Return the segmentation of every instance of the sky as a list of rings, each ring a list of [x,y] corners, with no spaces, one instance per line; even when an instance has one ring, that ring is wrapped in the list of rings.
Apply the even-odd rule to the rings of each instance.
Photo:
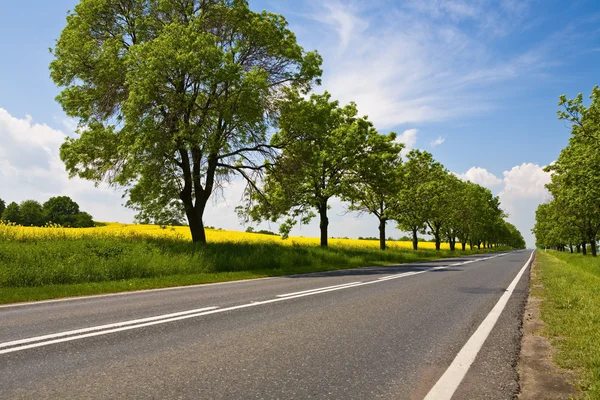
[[[343,104],[355,100],[361,114],[368,115],[382,134],[394,130],[408,147],[430,151],[435,158],[460,177],[486,186],[499,196],[510,221],[520,229],[530,247],[535,243],[531,233],[536,206],[549,198],[544,186],[550,179],[542,168],[554,161],[570,137],[569,128],[556,117],[558,95],[565,94],[571,98],[582,92],[586,98],[594,85],[600,84],[600,3],[596,0],[557,1],[553,0],[370,0],[250,0],[250,8],[283,14],[305,50],[318,50],[324,60],[323,84],[315,92],[328,91]],[[119,190],[68,177],[57,151],[66,136],[73,135],[78,122],[67,117],[54,99],[59,91],[49,77],[50,49],[64,27],[66,14],[78,2],[74,0],[0,0],[0,197],[7,202],[34,199],[42,202],[52,196],[68,194],[97,220],[131,222],[135,213],[122,206],[125,200]],[[234,179],[207,209],[204,223],[225,229],[243,229],[235,212],[243,189],[243,182]],[[371,216],[346,213],[344,204],[334,199],[330,213],[330,236],[335,237],[377,236],[377,220]],[[292,234],[318,237],[318,221],[295,229]],[[389,237],[403,235],[390,224]],[[259,227],[277,231],[277,226],[264,224]]]

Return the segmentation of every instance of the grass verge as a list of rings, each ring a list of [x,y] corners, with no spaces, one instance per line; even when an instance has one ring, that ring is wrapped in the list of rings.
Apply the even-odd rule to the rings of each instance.
[[[0,304],[147,289],[314,272],[375,265],[397,264],[482,253],[487,250],[460,252],[421,250],[389,249],[384,252],[377,249],[351,246],[337,246],[324,249],[317,246],[303,245],[286,245],[271,243],[212,243],[201,245],[170,239],[137,239],[86,238],[78,239],[15,241],[0,242]]]
[[[536,290],[533,294],[542,298],[541,317],[546,324],[545,333],[552,341],[553,346],[558,350],[553,359],[561,367],[575,371],[580,378],[577,387],[588,399],[600,399],[600,259],[574,254],[538,251],[537,257],[538,267],[538,283],[542,283],[542,288]]]

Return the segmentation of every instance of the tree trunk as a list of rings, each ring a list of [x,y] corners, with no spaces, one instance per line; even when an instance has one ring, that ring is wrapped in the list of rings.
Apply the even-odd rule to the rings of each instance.
[[[464,242],[461,242],[462,246],[462,250],[463,252],[466,251],[466,244],[468,243]]]
[[[453,251],[455,251],[456,244],[455,239],[450,238],[449,241],[450,250]]]
[[[581,251],[581,246],[582,245],[578,244],[576,246],[576,252],[579,254]]]
[[[440,251],[441,247],[441,241],[440,237],[439,230],[436,230],[434,234],[435,238],[435,241],[436,251]]]
[[[327,201],[323,201],[319,208],[320,222],[320,243],[321,247],[328,247],[328,229],[329,221],[327,215]]]
[[[413,250],[418,250],[418,235],[417,237],[418,232],[417,228],[413,228],[412,231],[412,238]]]
[[[586,243],[582,243],[581,245],[582,249],[582,252],[585,257],[587,254],[587,248]]]
[[[473,243],[473,242],[471,239],[469,242],[470,250],[472,251],[474,246]]]
[[[591,240],[590,243],[591,249],[591,253],[593,257],[597,257],[597,245],[595,240]]]
[[[573,254],[574,252],[573,245],[571,244],[569,245],[570,253]]]
[[[386,221],[384,218],[380,218],[379,223],[379,232],[380,250],[385,250],[386,248],[386,240],[385,233],[386,225]]]
[[[181,195],[184,204],[186,217],[188,222],[193,242],[196,243],[207,243],[203,219],[203,215],[208,198],[209,197],[196,199],[196,204],[194,205],[191,196],[187,196]]]

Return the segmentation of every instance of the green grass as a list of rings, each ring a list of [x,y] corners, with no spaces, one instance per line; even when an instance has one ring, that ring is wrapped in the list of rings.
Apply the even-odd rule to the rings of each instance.
[[[283,245],[271,243],[212,243],[200,245],[178,240],[155,240],[139,239],[72,239],[13,242],[0,242],[0,304],[7,303],[165,287],[217,282],[376,265],[396,264],[478,253],[476,252],[446,251],[389,249],[384,252],[377,249],[367,249],[360,247],[333,247],[325,249],[315,246]]]
[[[546,325],[546,333],[552,340],[553,345],[558,350],[554,358],[556,363],[561,367],[575,371],[581,378],[577,388],[589,399],[600,399],[600,260],[575,254],[537,251],[538,279],[544,287],[533,295],[540,295],[544,300],[541,307],[541,315]]]

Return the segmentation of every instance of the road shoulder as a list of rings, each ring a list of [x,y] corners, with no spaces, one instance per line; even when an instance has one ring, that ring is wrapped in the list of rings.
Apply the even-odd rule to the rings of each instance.
[[[576,397],[577,392],[569,383],[575,380],[573,373],[558,367],[553,361],[555,351],[549,339],[543,336],[545,325],[541,318],[540,306],[543,300],[539,295],[543,287],[538,275],[540,266],[537,258],[531,270],[531,280],[529,295],[523,317],[521,352],[518,364],[520,391],[517,399],[524,400],[533,400],[542,399],[554,400],[571,398]]]

